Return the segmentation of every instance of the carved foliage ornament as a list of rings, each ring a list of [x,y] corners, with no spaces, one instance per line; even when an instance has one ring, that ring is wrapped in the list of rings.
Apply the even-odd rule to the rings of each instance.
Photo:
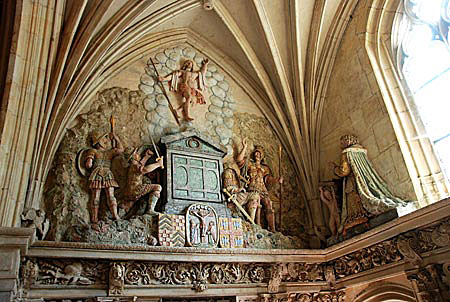
[[[327,264],[333,266],[336,277],[336,279],[355,274],[380,266],[398,261],[402,259],[406,259],[416,265],[421,263],[421,254],[428,252],[450,245],[450,222],[449,218],[445,218],[441,222],[429,227],[422,229],[410,231],[394,238],[371,246],[329,262]]]
[[[417,294],[420,301],[450,301],[450,290],[449,269],[450,263],[446,263],[442,265],[434,264],[427,265],[426,267],[414,270],[407,273],[407,277],[412,283],[413,287]]]
[[[109,267],[109,264],[104,262],[88,261],[55,260],[51,259],[27,259],[24,266],[22,268],[22,274],[21,278],[25,287],[28,288],[34,285],[75,285],[82,286],[96,284],[106,284],[106,278]]]
[[[337,278],[340,278],[351,275],[390,263],[392,263],[402,259],[401,255],[397,249],[397,246],[394,240],[389,240],[384,242],[383,242],[350,254],[344,256],[336,260],[330,262],[334,269]]]
[[[180,285],[185,285],[192,284],[195,291],[202,291],[207,289],[207,284],[234,284],[267,282],[268,266],[253,264],[239,264],[235,263],[223,264],[187,263],[153,263],[147,262],[143,263],[134,262],[125,264],[125,284],[142,286],[155,284]]]
[[[267,294],[261,294],[258,301],[267,302],[326,302],[345,302],[345,291],[340,291],[338,292],[326,292],[304,293],[289,293]]]

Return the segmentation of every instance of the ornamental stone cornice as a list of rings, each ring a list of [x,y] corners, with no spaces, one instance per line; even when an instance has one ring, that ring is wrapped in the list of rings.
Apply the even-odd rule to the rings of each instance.
[[[450,254],[450,220],[448,199],[396,220],[338,245],[349,253],[345,253],[334,247],[323,250],[261,250],[239,249],[208,249],[160,247],[96,245],[81,243],[71,243],[40,241],[34,242],[22,255],[20,286],[27,297],[38,297],[44,295],[55,298],[63,297],[68,289],[77,295],[97,296],[101,295],[118,296],[148,296],[156,289],[167,296],[191,294],[195,292],[206,292],[210,295],[225,292],[247,294],[265,294],[272,295],[310,292],[312,301],[315,294],[333,290],[338,291],[350,286],[381,278],[405,274],[415,283],[422,281],[425,270],[430,274],[430,264],[434,271],[448,273]],[[28,245],[33,241],[33,231],[21,229],[16,232],[29,234]],[[370,238],[386,238],[368,245],[364,244]]]

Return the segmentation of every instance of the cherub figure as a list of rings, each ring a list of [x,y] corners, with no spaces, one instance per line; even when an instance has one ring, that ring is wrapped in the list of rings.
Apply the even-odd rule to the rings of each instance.
[[[111,169],[112,159],[116,156],[123,153],[124,149],[117,135],[112,132],[108,134],[96,132],[95,131],[91,133],[92,144],[95,149],[91,149],[87,151],[85,167],[92,170],[89,177],[89,187],[91,191],[92,208],[91,209],[91,221],[95,226],[98,222],[98,212],[100,201],[101,190],[104,189],[106,193],[108,205],[112,215],[113,219],[118,220],[120,219],[117,212],[117,203],[113,190],[119,186]]]
[[[137,149],[135,147],[132,151],[128,159],[130,164],[128,171],[127,187],[125,193],[125,198],[126,202],[121,207],[128,211],[134,204],[138,200],[145,195],[149,194],[148,202],[145,213],[153,215],[158,213],[154,210],[162,189],[161,185],[157,184],[143,184],[143,176],[159,168],[163,169],[163,158],[157,158],[155,163],[146,165],[147,161],[155,154],[149,149],[146,150],[145,154],[142,158]]]
[[[186,60],[183,64],[181,69],[175,71],[164,77],[160,76],[158,81],[169,81],[170,90],[177,92],[182,96],[182,105],[176,110],[182,108],[183,118],[187,121],[191,121],[194,119],[189,114],[190,104],[194,104],[193,98],[196,97],[196,102],[199,104],[206,104],[205,98],[206,88],[206,80],[205,75],[209,61],[208,58],[202,61],[202,66],[199,71],[194,71],[194,62],[191,60]]]

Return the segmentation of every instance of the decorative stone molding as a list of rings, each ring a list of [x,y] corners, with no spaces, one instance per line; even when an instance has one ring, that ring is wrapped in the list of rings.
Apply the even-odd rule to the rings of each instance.
[[[327,263],[333,266],[337,279],[356,274],[377,267],[396,262],[403,259],[407,260],[415,265],[419,265],[422,261],[421,254],[428,252],[450,245],[450,222],[449,217],[441,220],[432,226],[421,229],[410,231],[393,238],[349,254]]]
[[[110,296],[123,295],[125,270],[124,265],[121,263],[112,263],[109,274],[109,284],[108,293]]]
[[[125,265],[125,285],[135,285],[142,286],[158,284],[165,285],[192,285],[194,290],[199,292],[206,290],[208,284],[234,284],[257,283],[267,282],[270,267],[265,264],[249,264],[231,263],[225,264],[203,263],[162,263],[140,262],[130,262]]]
[[[304,302],[345,302],[345,291],[340,291],[336,292],[332,291],[333,292],[324,292],[302,293],[288,293],[266,294],[260,294],[260,302],[297,302],[295,301]]]
[[[356,274],[377,267],[398,261],[402,259],[402,257],[397,248],[396,241],[395,239],[391,240],[388,240],[358,251],[344,256],[330,262],[329,264],[333,266],[335,274],[337,279]]]
[[[311,263],[295,262],[299,257],[292,255],[299,251],[292,251],[291,256],[280,249],[280,254],[270,255],[263,251],[231,250],[227,257],[233,256],[240,260],[226,260],[216,253],[220,249],[204,249],[153,247],[141,250],[137,248],[131,257],[126,260],[129,249],[100,251],[86,246],[75,245],[59,246],[63,249],[56,249],[52,246],[46,248],[44,242],[35,243],[39,248],[31,250],[22,262],[20,278],[24,297],[40,295],[43,288],[50,293],[69,289],[82,298],[87,291],[102,291],[110,297],[125,298],[125,295],[135,295],[152,291],[156,288],[166,292],[167,296],[185,293],[186,289],[210,295],[216,294],[225,289],[243,288],[250,289],[249,294],[256,289],[266,288],[267,295],[259,297],[268,301],[341,301],[344,297],[338,292],[325,292],[347,285],[349,281],[358,283],[360,278],[365,280],[372,274],[379,274],[381,270],[390,270],[394,274],[402,273],[406,269],[410,269],[406,273],[418,296],[431,297],[438,295],[445,297],[450,288],[450,264],[447,260],[449,253],[450,222],[448,217],[432,222],[424,227],[401,234],[368,247],[339,256],[327,262],[322,260],[329,256],[325,253],[319,254],[315,251],[303,251],[302,257],[309,255]],[[252,263],[248,257],[261,259]],[[314,288],[315,292],[308,293],[308,288]],[[154,261],[147,261],[149,253]],[[185,257],[190,257],[193,261],[187,262]],[[306,288],[299,292],[298,286]],[[47,258],[50,253],[56,258]]]
[[[345,300],[345,293],[344,291],[340,291],[338,292],[329,292],[309,293],[305,293],[295,294],[295,296],[291,296],[289,301],[313,302],[344,302]]]
[[[426,267],[407,272],[408,281],[410,280],[417,297],[418,301],[422,302],[435,301],[450,301],[450,286],[448,276],[448,274],[443,271],[448,270],[449,263],[447,263],[443,265],[433,264],[427,265]]]
[[[109,270],[109,266],[108,262],[61,259],[37,259],[27,258],[26,263],[22,272],[21,278],[28,289],[34,285],[59,286],[70,285],[75,286],[102,285],[106,285],[107,273]]]
[[[274,293],[278,292],[280,284],[281,284],[283,276],[284,271],[286,271],[286,267],[281,264],[275,264],[277,265],[273,265],[270,269],[270,279],[268,283],[268,292],[270,293]]]
[[[145,287],[157,285],[191,285],[193,290],[200,292],[207,290],[209,285],[242,284],[253,284],[268,283],[268,292],[273,293],[278,292],[280,284],[284,282],[312,282],[325,280],[322,266],[318,264],[292,263],[277,264],[263,263],[222,263],[164,262],[143,262],[137,261],[117,262],[82,260],[28,258],[24,263],[21,277],[25,289],[44,285],[50,288],[59,288],[67,286],[78,288],[97,286],[103,287],[108,285],[108,295],[113,296],[122,296],[126,287]]]

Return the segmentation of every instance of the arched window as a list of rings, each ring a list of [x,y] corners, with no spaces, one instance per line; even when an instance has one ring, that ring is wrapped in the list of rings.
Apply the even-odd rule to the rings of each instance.
[[[393,33],[393,50],[396,55],[396,64],[401,79],[409,91],[411,106],[416,112],[424,128],[426,133],[433,145],[442,167],[448,179],[450,175],[450,51],[449,37],[450,17],[450,0],[404,0],[403,7],[404,14],[399,17],[396,29]]]
[[[449,57],[444,57],[444,53],[448,54],[448,44],[449,0],[372,0],[365,35],[365,46],[397,138],[420,205],[424,206],[449,196],[449,180],[444,176],[445,169],[449,176],[450,139],[446,138],[449,133],[450,107],[449,89],[450,85],[448,69],[449,65]],[[437,86],[441,87],[438,93]],[[446,82],[443,87],[441,82]]]

